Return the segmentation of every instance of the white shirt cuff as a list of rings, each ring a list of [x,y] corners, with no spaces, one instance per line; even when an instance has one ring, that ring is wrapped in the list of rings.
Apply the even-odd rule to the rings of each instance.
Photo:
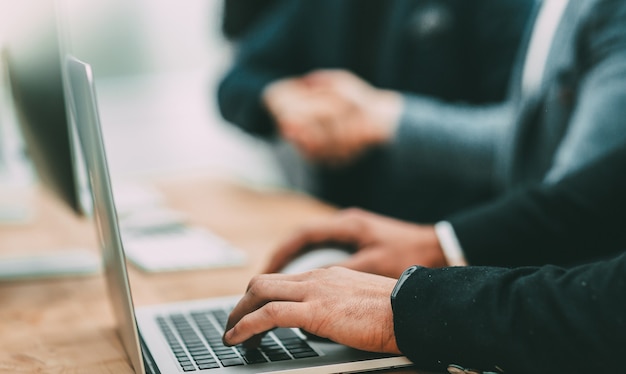
[[[435,232],[438,238],[444,254],[449,266],[467,266],[468,264],[466,260],[461,246],[454,231],[454,229],[450,223],[446,221],[440,221],[435,226]]]

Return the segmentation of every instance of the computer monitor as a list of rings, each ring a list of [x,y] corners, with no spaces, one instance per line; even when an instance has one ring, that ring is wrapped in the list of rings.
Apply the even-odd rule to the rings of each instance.
[[[65,55],[63,41],[57,6],[54,0],[21,0],[14,16],[24,18],[26,26],[13,29],[6,46],[6,62],[8,66],[9,84],[15,106],[18,123],[25,142],[28,155],[32,161],[41,182],[78,214],[86,214],[91,203],[83,201],[89,192],[84,190],[87,182],[81,182],[74,147],[71,143],[69,132],[70,117],[64,93],[63,73],[61,67],[61,56]]]

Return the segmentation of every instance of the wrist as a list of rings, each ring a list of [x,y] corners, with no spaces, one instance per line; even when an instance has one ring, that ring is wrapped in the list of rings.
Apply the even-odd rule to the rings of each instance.
[[[375,137],[379,143],[387,143],[391,141],[395,135],[398,127],[401,114],[403,107],[403,96],[397,92],[389,90],[377,90],[375,97],[372,101],[375,105],[372,106],[373,116],[377,125],[377,132]]]
[[[401,353],[399,346],[398,339],[398,332],[402,329],[398,329],[396,322],[404,319],[400,317],[403,313],[402,308],[402,304],[406,302],[400,302],[398,297],[403,287],[409,278],[418,270],[422,268],[421,266],[413,265],[405,270],[400,276],[397,281],[394,287],[390,296],[390,302],[392,313],[393,333],[395,349],[396,349],[398,353]]]
[[[390,296],[391,305],[392,311],[395,311],[395,307],[394,305],[398,294],[401,288],[406,281],[416,270],[421,267],[414,265],[405,270],[400,276],[397,281],[394,287]]]
[[[435,226],[435,231],[442,249],[445,258],[448,266],[467,266],[468,264],[461,246],[451,224],[446,221],[440,221]]]
[[[280,90],[281,83],[284,83],[281,79],[267,83],[261,91],[260,99],[261,97],[261,102],[266,109],[270,110],[272,103]]]
[[[444,267],[449,266],[441,243],[438,236],[434,225],[423,225],[419,233],[419,241],[418,246],[423,249],[423,253],[427,255],[427,260],[424,262],[430,267]]]
[[[271,112],[281,112],[289,108],[296,98],[299,98],[302,94],[304,85],[298,78],[288,77],[272,81],[266,84],[261,91],[260,98],[262,105]]]

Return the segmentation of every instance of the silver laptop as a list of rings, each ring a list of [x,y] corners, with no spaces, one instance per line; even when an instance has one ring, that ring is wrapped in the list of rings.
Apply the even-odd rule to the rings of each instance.
[[[366,371],[376,369],[411,366],[410,361],[406,357],[375,354],[355,350],[335,343],[306,338],[298,329],[277,328],[266,335],[259,348],[227,347],[222,344],[223,329],[229,312],[240,296],[193,301],[134,309],[127,273],[124,252],[113,199],[99,121],[92,74],[90,66],[69,56],[66,61],[66,69],[70,101],[77,137],[84,152],[93,198],[96,224],[105,265],[106,279],[122,342],[136,372],[141,373],[175,373],[200,371],[215,373],[251,373],[285,371],[303,373],[328,373]]]

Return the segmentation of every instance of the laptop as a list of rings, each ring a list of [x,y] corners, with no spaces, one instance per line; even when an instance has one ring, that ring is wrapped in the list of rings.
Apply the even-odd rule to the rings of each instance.
[[[66,61],[70,106],[75,119],[75,133],[84,152],[94,203],[94,215],[105,267],[106,280],[122,343],[135,371],[139,373],[173,373],[190,372],[235,373],[289,372],[300,373],[331,373],[364,371],[411,366],[411,362],[406,357],[363,352],[330,342],[307,338],[297,329],[282,328],[274,329],[265,336],[259,348],[246,350],[243,346],[225,347],[221,341],[224,327],[230,310],[241,296],[236,296],[157,305],[135,309],[129,285],[124,253],[110,181],[99,121],[91,66],[69,56]]]

